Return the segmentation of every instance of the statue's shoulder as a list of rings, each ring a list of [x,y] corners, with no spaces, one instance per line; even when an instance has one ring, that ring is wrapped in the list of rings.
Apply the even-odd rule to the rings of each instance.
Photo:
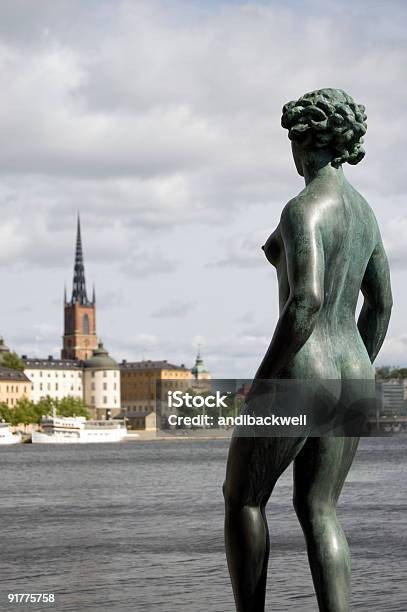
[[[363,195],[349,183],[347,183],[347,201],[357,217],[360,223],[368,226],[370,231],[375,233],[380,238],[380,232],[374,211]]]
[[[280,224],[282,228],[293,229],[299,225],[306,226],[311,222],[312,213],[315,206],[315,200],[305,189],[289,201],[284,207],[281,214]]]

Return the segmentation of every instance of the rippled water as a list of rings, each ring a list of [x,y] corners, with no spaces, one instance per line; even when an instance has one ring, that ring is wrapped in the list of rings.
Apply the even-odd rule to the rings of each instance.
[[[82,611],[232,612],[234,608],[223,548],[223,503],[221,492],[228,443],[224,441],[183,441],[174,442],[140,442],[114,445],[52,446],[27,445],[0,449],[1,475],[0,519],[0,609]],[[353,553],[353,581],[352,610],[375,612],[407,612],[406,560],[407,540],[407,437],[364,439],[340,500],[339,514]],[[313,612],[317,610],[301,532],[291,506],[291,473],[287,472],[280,481],[268,507],[272,546],[269,569],[268,608],[277,611]],[[9,592],[54,592],[57,604],[9,605],[6,598]]]

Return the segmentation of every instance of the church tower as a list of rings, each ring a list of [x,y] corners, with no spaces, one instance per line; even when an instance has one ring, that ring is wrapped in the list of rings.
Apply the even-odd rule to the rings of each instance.
[[[72,359],[85,360],[92,356],[93,349],[97,348],[98,342],[96,334],[96,308],[95,291],[93,290],[92,300],[88,300],[86,288],[81,235],[80,219],[78,213],[77,228],[76,247],[73,282],[72,297],[67,302],[66,289],[64,297],[64,324],[63,347],[61,353],[61,357],[67,359]]]
[[[195,380],[210,380],[211,376],[210,371],[206,370],[203,359],[201,355],[200,346],[198,346],[198,351],[195,363],[191,370],[192,375]]]

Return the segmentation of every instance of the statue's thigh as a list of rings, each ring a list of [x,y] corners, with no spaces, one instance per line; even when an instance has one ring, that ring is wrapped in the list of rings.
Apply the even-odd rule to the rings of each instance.
[[[224,489],[226,502],[240,506],[247,505],[265,505],[278,479],[300,451],[306,440],[305,438],[281,437],[233,437],[230,444]]]
[[[358,437],[345,437],[326,436],[322,437],[311,437],[307,439],[306,443],[296,457],[294,464],[294,495],[297,502],[302,502],[306,504],[335,505],[339,496],[355,455],[359,441]]]

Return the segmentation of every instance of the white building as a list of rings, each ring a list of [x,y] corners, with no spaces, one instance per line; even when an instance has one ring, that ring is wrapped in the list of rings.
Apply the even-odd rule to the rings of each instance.
[[[54,399],[59,399],[69,396],[83,400],[82,368],[80,364],[77,360],[61,359],[55,359],[50,355],[48,359],[30,358],[23,354],[22,359],[25,365],[24,372],[32,384],[30,399],[35,403],[48,396]]]
[[[121,405],[120,384],[120,370],[116,361],[110,357],[102,343],[99,343],[98,348],[93,350],[93,355],[83,363],[84,373],[84,402],[91,410],[95,418],[100,419],[115,418],[120,412]]]

